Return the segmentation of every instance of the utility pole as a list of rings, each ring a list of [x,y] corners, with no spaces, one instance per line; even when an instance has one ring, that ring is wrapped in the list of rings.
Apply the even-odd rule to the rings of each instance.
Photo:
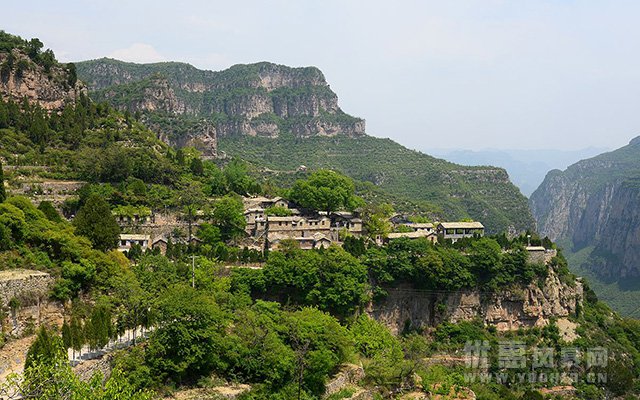
[[[192,260],[192,288],[195,288],[195,260],[196,256],[194,255],[191,256]]]

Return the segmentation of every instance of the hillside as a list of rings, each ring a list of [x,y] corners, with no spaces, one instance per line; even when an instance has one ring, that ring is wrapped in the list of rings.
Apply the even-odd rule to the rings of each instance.
[[[140,113],[144,122],[160,133],[162,139],[173,145],[197,147],[206,156],[214,156],[219,149],[229,156],[239,157],[248,161],[258,168],[290,172],[303,165],[313,169],[324,167],[340,170],[358,181],[369,182],[378,199],[391,200],[399,211],[428,213],[432,218],[472,218],[484,222],[490,232],[504,231],[511,227],[521,231],[532,228],[533,221],[524,197],[511,182],[503,169],[488,167],[463,167],[410,150],[390,140],[373,138],[364,134],[364,121],[347,115],[339,108],[337,95],[330,89],[321,71],[314,67],[293,68],[267,63],[234,66],[224,71],[203,71],[182,63],[135,64],[105,59],[77,63],[79,77],[88,83],[91,98],[107,102],[120,109]],[[281,183],[290,183],[291,173],[269,176]]]
[[[556,170],[549,172],[543,183],[531,196],[530,205],[541,233],[547,235],[553,240],[559,240],[566,244],[572,252],[580,252],[579,262],[574,267],[588,270],[598,279],[610,283],[619,282],[620,289],[627,291],[640,289],[628,284],[640,276],[640,184],[640,137],[632,140],[627,146],[577,163],[562,171]]]
[[[483,222],[491,233],[506,231],[510,225],[521,231],[533,227],[533,221],[526,206],[526,199],[511,182],[503,169],[488,167],[464,167],[408,149],[388,139],[381,139],[368,136],[357,138],[340,137],[330,138],[315,137],[302,140],[284,135],[276,139],[252,137],[232,137],[220,139],[219,146],[226,153],[274,170],[294,170],[301,165],[311,168],[335,168],[358,180],[370,183],[386,192],[394,195],[399,209],[403,209],[403,200],[418,205],[419,210],[428,210],[433,216],[441,218],[472,218]]]

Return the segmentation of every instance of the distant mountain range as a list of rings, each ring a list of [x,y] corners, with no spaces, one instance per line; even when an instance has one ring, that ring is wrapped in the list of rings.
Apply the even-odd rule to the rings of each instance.
[[[534,192],[543,181],[548,171],[556,169],[563,170],[572,164],[580,160],[592,157],[607,150],[603,148],[591,148],[577,150],[555,150],[541,149],[537,150],[503,149],[468,150],[452,149],[434,149],[426,150],[427,153],[458,164],[471,166],[492,165],[506,169],[513,183],[518,186],[523,194],[528,197]]]

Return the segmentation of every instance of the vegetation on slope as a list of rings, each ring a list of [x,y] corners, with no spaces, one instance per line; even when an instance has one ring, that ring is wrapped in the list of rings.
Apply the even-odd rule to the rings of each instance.
[[[489,232],[495,233],[505,231],[510,226],[523,231],[533,227],[533,220],[527,206],[526,198],[510,183],[504,170],[488,167],[464,167],[431,157],[405,148],[391,140],[368,137],[355,138],[341,137],[324,137],[300,138],[284,135],[277,139],[253,137],[220,138],[219,148],[228,154],[241,158],[256,165],[279,171],[292,171],[303,165],[313,169],[322,168],[335,169],[359,181],[369,182],[386,193],[392,193],[401,211],[404,202],[416,204],[421,209],[441,218],[454,219],[470,218],[484,222]],[[277,174],[273,179],[280,177],[286,182],[287,174]],[[365,191],[371,185],[363,185]]]

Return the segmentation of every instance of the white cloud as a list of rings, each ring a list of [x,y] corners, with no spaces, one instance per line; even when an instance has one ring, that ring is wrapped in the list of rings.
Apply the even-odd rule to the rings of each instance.
[[[127,48],[116,50],[109,54],[108,57],[128,62],[147,63],[166,61],[166,58],[162,55],[151,45],[143,43],[134,43]]]

